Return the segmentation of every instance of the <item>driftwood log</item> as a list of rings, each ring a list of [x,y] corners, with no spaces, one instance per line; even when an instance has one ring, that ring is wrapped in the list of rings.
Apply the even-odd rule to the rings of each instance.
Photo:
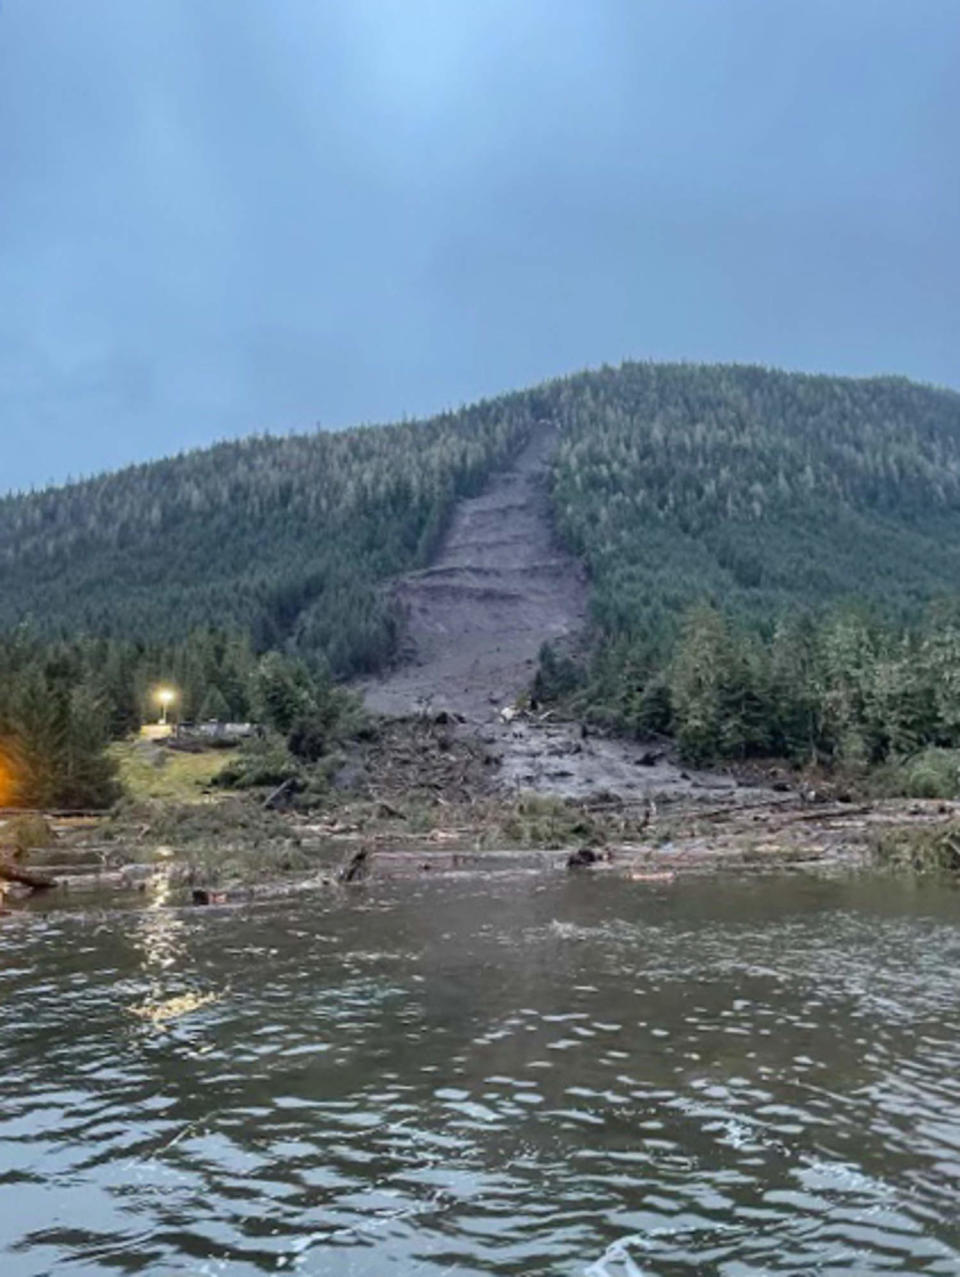
[[[57,885],[56,879],[44,874],[25,869],[7,860],[0,859],[0,880],[3,880],[27,886],[37,890],[53,888]]]

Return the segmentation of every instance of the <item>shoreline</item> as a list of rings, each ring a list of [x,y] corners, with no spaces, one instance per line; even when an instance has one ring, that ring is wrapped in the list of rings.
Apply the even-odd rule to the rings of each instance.
[[[960,820],[960,802],[892,799],[867,803],[809,803],[798,797],[721,808],[679,803],[636,818],[623,803],[604,808],[532,795],[459,806],[447,803],[436,806],[432,827],[424,827],[422,808],[340,802],[318,819],[295,813],[266,813],[252,800],[221,800],[201,806],[202,822],[183,843],[154,841],[143,825],[134,828],[129,815],[50,821],[52,845],[25,853],[16,863],[54,880],[54,886],[38,891],[8,883],[1,906],[6,914],[89,907],[103,898],[141,903],[143,907],[236,906],[320,890],[351,890],[367,882],[510,875],[526,876],[566,874],[581,881],[597,874],[660,887],[693,876],[879,867],[876,852],[881,839],[935,835]],[[166,813],[186,828],[193,813],[178,809]]]

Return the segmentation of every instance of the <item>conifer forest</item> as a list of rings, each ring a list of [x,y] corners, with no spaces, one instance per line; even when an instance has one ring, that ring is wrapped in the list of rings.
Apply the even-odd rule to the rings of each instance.
[[[630,734],[670,733],[691,760],[771,755],[880,762],[921,749],[960,745],[960,395],[896,378],[853,379],[779,372],[757,367],[632,363],[577,374],[423,421],[285,437],[261,436],[0,501],[0,731],[27,756],[30,801],[81,805],[112,786],[98,746],[138,725],[149,712],[145,700],[156,679],[176,679],[187,718],[262,718],[287,734],[329,713],[334,681],[383,669],[399,652],[405,622],[386,585],[395,575],[428,565],[458,500],[475,494],[516,453],[537,423],[552,422],[560,436],[546,480],[558,539],[587,566],[592,596],[589,629],[572,649],[543,648],[537,693]],[[270,710],[267,684],[288,708]]]

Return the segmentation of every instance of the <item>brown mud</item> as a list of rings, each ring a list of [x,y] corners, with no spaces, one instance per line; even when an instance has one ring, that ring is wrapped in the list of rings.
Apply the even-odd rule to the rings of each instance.
[[[462,714],[473,724],[485,723],[529,686],[543,641],[563,639],[579,632],[586,620],[587,582],[583,567],[561,547],[552,528],[546,483],[548,461],[559,440],[554,427],[541,423],[509,467],[494,476],[481,496],[459,502],[432,566],[398,579],[393,589],[407,616],[406,641],[397,667],[382,678],[369,680],[362,685],[368,707],[377,713],[400,717],[443,708]]]
[[[669,794],[676,797],[738,788],[734,779],[723,773],[691,773],[676,762],[667,742],[657,748],[581,728],[548,715],[513,713],[517,701],[528,694],[543,642],[576,643],[587,620],[588,582],[584,567],[559,543],[552,523],[547,486],[548,464],[560,438],[552,425],[541,422],[509,467],[493,476],[482,495],[459,503],[432,566],[400,578],[392,587],[406,614],[406,637],[398,664],[382,676],[357,684],[370,711],[389,717],[450,718],[460,738],[478,741],[496,761],[498,787],[507,794],[525,791],[581,799],[603,791],[627,798]]]

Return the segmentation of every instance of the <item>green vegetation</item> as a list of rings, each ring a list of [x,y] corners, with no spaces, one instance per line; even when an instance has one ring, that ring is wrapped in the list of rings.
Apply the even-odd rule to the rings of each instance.
[[[0,500],[0,622],[11,635],[0,651],[0,733],[17,745],[20,793],[33,801],[81,803],[91,792],[110,793],[113,772],[96,750],[151,715],[151,690],[160,681],[177,685],[182,718],[254,718],[276,734],[248,748],[233,770],[238,785],[324,758],[358,725],[357,708],[330,680],[380,667],[396,652],[403,622],[381,586],[388,577],[428,561],[453,506],[514,453],[537,421],[553,421],[561,433],[549,483],[559,533],[589,566],[594,590],[592,634],[581,658],[544,650],[537,694],[570,701],[580,712],[634,732],[674,732],[691,759],[768,753],[878,763],[927,748],[960,746],[960,723],[950,700],[960,688],[960,634],[952,608],[930,604],[960,581],[960,395],[891,378],[861,380],[782,373],[755,367],[627,364],[572,376],[423,422],[287,438],[257,437],[61,488]]]
[[[872,847],[876,861],[885,868],[925,873],[957,875],[960,871],[960,825],[953,821],[945,825],[925,826],[916,829],[896,828],[883,831],[873,837]]]
[[[686,605],[706,600],[738,614],[765,619],[798,602],[817,604],[853,593],[880,600],[890,616],[912,617],[921,603],[957,582],[960,565],[960,395],[891,378],[863,380],[781,373],[754,367],[628,364],[545,386],[540,410],[560,425],[564,439],[554,468],[553,498],[560,529],[572,548],[585,556],[594,577],[596,620],[606,635],[649,634],[672,628]]]
[[[524,848],[562,848],[574,846],[603,846],[610,835],[613,822],[565,800],[531,793],[519,796],[512,804],[506,804],[493,824],[496,844]],[[619,818],[617,832],[621,838],[631,832],[628,822]],[[493,845],[487,834],[487,845]]]
[[[126,740],[112,744],[107,753],[117,763],[119,781],[126,796],[136,803],[156,799],[187,805],[209,800],[209,789],[228,762],[230,755],[216,749],[196,753],[173,751],[160,747],[148,741]]]
[[[251,802],[247,796],[225,795],[215,803],[199,803],[190,797],[182,803],[171,797],[132,799],[120,805],[113,815],[95,831],[96,843],[112,845],[111,863],[119,867],[133,863],[178,867],[176,881],[187,881],[191,886],[228,882],[234,885],[261,883],[285,873],[304,871],[317,864],[303,849],[300,837],[283,816],[264,810],[260,802]]]
[[[168,647],[105,639],[41,642],[22,629],[0,642],[0,806],[84,808],[109,806],[121,793],[121,781],[138,791],[182,799],[198,777],[191,772],[220,771],[223,760],[201,766],[152,747],[150,760],[141,747],[109,748],[158,714],[153,692],[159,684],[177,688],[176,714],[181,718],[205,715],[214,704],[226,719],[256,720],[265,736],[237,754],[239,760],[272,751],[273,765],[282,780],[298,773],[302,762],[314,763],[327,755],[340,740],[361,730],[364,718],[357,697],[334,684],[323,666],[310,668],[297,658],[273,652],[257,658],[245,639],[204,629]],[[270,783],[261,761],[259,781],[235,758],[233,779],[240,784]],[[217,782],[230,783],[229,769]]]
[[[622,699],[606,706],[608,715],[640,732],[658,730],[674,733],[685,756],[698,763],[720,757],[774,755],[804,761],[825,760],[863,766],[907,758],[896,779],[902,793],[942,797],[947,752],[960,745],[960,626],[954,618],[934,608],[914,631],[903,632],[852,609],[834,609],[817,621],[806,615],[778,621],[769,635],[734,623],[718,610],[705,606],[687,612],[671,654],[662,666],[620,668],[604,653],[607,686],[621,689]],[[595,682],[579,694],[587,706],[600,685]]]
[[[337,677],[378,667],[394,653],[400,620],[377,588],[379,581],[429,560],[455,499],[473,493],[520,446],[535,421],[554,421],[563,435],[552,473],[552,496],[560,533],[590,567],[595,587],[594,614],[604,643],[671,642],[684,607],[703,600],[763,624],[787,607],[856,595],[881,600],[885,613],[902,621],[958,578],[960,570],[960,395],[891,377],[864,380],[782,373],[755,367],[627,364],[558,380],[423,422],[283,438],[259,437],[0,502],[0,629],[28,619],[37,632],[171,643],[202,627],[243,634],[257,653],[277,647],[324,659]]]
[[[579,665],[550,650],[543,654],[537,689],[541,696],[572,697],[579,711],[635,732],[673,731],[692,760],[765,753],[876,761],[925,744],[954,745],[958,740],[949,694],[960,686],[960,649],[950,609],[929,610],[930,601],[955,590],[960,574],[960,395],[890,378],[859,380],[789,374],[748,367],[630,364],[568,379],[543,388],[539,411],[556,421],[564,432],[551,479],[557,523],[568,544],[588,561],[594,583],[594,634],[588,661]]]
[[[887,764],[872,770],[869,774],[868,793],[872,796],[951,800],[960,798],[960,750],[935,747],[923,748],[914,754],[894,759]]]
[[[106,805],[119,795],[115,764],[103,751],[110,734],[110,704],[94,685],[76,647],[61,645],[42,652],[24,634],[18,634],[0,646],[0,806],[79,808]]]
[[[256,437],[35,494],[0,499],[0,629],[26,621],[44,637],[84,634],[154,643],[181,640],[200,627],[243,633],[258,652],[281,647],[323,659],[338,676],[376,668],[394,652],[399,619],[377,590],[377,581],[428,561],[456,498],[478,491],[488,474],[517,450],[530,426],[530,406],[523,397],[476,406],[423,423],[282,438]]]
[[[0,828],[0,853],[5,852],[17,857],[32,851],[45,851],[55,846],[56,839],[53,830],[45,817],[35,814],[25,814],[8,821]]]

